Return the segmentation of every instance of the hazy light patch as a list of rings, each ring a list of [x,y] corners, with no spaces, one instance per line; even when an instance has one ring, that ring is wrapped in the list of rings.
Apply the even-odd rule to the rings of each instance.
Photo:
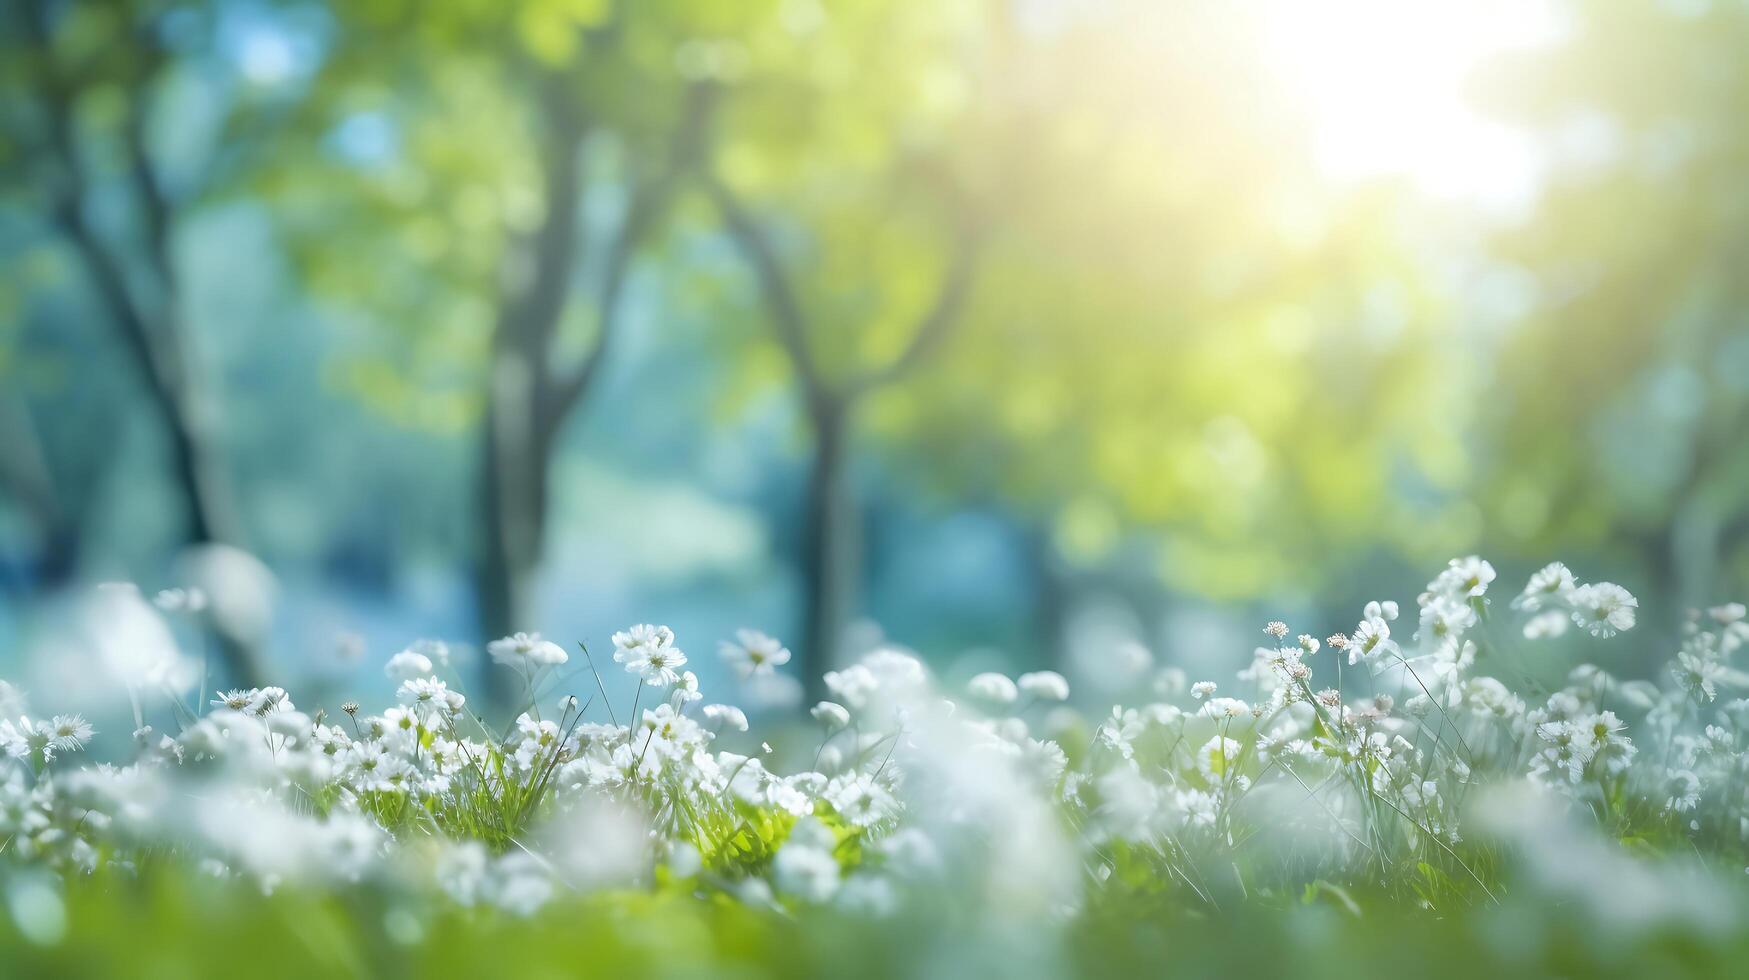
[[[223,55],[246,84],[264,89],[280,88],[307,78],[312,75],[322,59],[328,24],[319,10],[294,8],[273,12],[243,7],[222,17],[218,29],[218,43]]]
[[[1563,26],[1549,4],[1482,1],[1459,4],[1403,4],[1380,0],[1335,0],[1323,4],[1269,3],[1259,22],[1268,59],[1285,90],[1295,94],[1308,118],[1315,161],[1320,170],[1338,181],[1358,181],[1387,177],[1407,178],[1428,195],[1512,211],[1529,203],[1537,191],[1545,164],[1532,135],[1488,118],[1467,99],[1467,88],[1490,58],[1545,46],[1559,39]]]
[[[290,78],[296,67],[296,59],[291,42],[283,33],[265,28],[255,28],[246,32],[239,42],[238,63],[244,77],[253,83],[266,86],[278,84]]]
[[[554,556],[555,565],[583,575],[589,565],[619,581],[628,576],[644,582],[673,584],[701,574],[749,569],[768,552],[767,536],[751,511],[698,492],[684,483],[631,477],[601,467],[579,464],[562,466],[555,481],[568,489],[556,502],[554,522],[574,533],[579,544],[565,555]],[[615,555],[609,566],[601,566],[588,556]]]
[[[392,161],[398,152],[398,140],[394,126],[386,115],[376,112],[358,112],[348,116],[330,133],[330,144],[339,155],[350,162],[366,167],[381,166]]]

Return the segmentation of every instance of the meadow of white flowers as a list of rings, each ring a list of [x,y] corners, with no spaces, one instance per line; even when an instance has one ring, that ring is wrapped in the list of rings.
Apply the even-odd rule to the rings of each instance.
[[[1640,840],[1741,871],[1749,832],[1749,782],[1744,752],[1749,676],[1732,664],[1749,633],[1742,604],[1691,613],[1671,663],[1654,680],[1624,680],[1582,662],[1553,690],[1538,685],[1533,664],[1554,637],[1600,645],[1635,627],[1637,600],[1619,585],[1582,582],[1556,562],[1503,601],[1491,565],[1475,557],[1451,561],[1409,608],[1373,601],[1352,629],[1323,638],[1271,621],[1251,662],[1230,681],[1195,680],[1172,668],[1151,669],[1130,703],[1088,715],[1073,708],[1069,681],[1056,672],[976,675],[962,691],[944,691],[914,654],[882,647],[824,678],[833,699],[814,706],[802,764],[780,772],[770,742],[798,743],[794,724],[753,732],[743,709],[707,698],[670,630],[642,624],[612,635],[612,654],[520,633],[489,644],[491,660],[516,675],[526,703],[509,726],[496,729],[472,713],[442,643],[415,644],[386,663],[395,705],[371,712],[352,702],[315,710],[279,687],[219,692],[197,711],[176,695],[172,667],[148,662],[129,679],[136,732],[97,732],[78,715],[33,712],[15,687],[0,684],[0,866],[135,875],[169,863],[259,887],[390,888],[524,916],[579,890],[676,888],[784,910],[824,904],[872,915],[893,914],[918,895],[958,888],[1007,914],[1059,923],[1130,890],[1166,891],[1191,904],[1289,892],[1316,882],[1395,893],[1427,907],[1493,901],[1514,860],[1574,873],[1536,848],[1554,825],[1572,840]],[[780,673],[791,655],[771,636],[744,630],[719,653],[749,683]],[[632,702],[610,704],[600,670],[636,676]],[[109,598],[145,617],[150,604],[119,591]],[[183,610],[200,597],[167,592],[158,606]],[[105,739],[118,763],[88,763]]]

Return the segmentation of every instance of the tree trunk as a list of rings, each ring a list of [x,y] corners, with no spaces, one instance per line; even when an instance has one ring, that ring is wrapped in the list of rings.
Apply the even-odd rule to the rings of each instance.
[[[535,407],[534,371],[538,369],[524,354],[501,352],[495,359],[482,435],[480,557],[477,568],[480,624],[487,642],[514,632],[534,630],[533,583],[540,560],[545,521],[549,450]],[[483,664],[483,696],[489,706],[506,707],[516,695],[507,671],[494,669],[489,661]]]
[[[815,450],[808,482],[801,568],[803,572],[804,620],[798,667],[809,704],[826,696],[823,673],[837,667],[840,644],[853,613],[861,571],[861,526],[848,467],[851,406],[847,401],[823,401],[810,408],[810,421],[814,432]]]
[[[1033,621],[1038,648],[1037,662],[1044,668],[1067,674],[1066,627],[1070,597],[1066,570],[1054,544],[1050,521],[1046,517],[1026,530],[1026,541],[1034,577]]]
[[[242,537],[231,490],[215,447],[216,437],[209,422],[210,411],[199,403],[191,404],[196,396],[185,392],[165,400],[163,408],[171,448],[174,477],[181,488],[187,511],[189,541],[194,544],[221,543],[238,544]],[[179,336],[179,328],[172,332]]]
[[[73,515],[84,508],[69,498],[52,476],[44,448],[22,398],[0,399],[0,442],[9,450],[0,454],[0,491],[10,495],[36,526],[39,538],[35,560],[29,563],[18,586],[23,591],[49,591],[68,582],[76,569],[80,540],[80,524]]]
[[[197,381],[190,354],[185,348],[187,333],[172,296],[165,300],[157,337],[158,349],[142,363],[170,445],[172,477],[182,493],[186,520],[186,540],[190,547],[218,544],[243,547],[244,537],[231,486],[219,451],[214,414]],[[214,619],[212,623],[219,650],[233,682],[244,687],[258,687],[272,682],[259,637],[237,635]]]

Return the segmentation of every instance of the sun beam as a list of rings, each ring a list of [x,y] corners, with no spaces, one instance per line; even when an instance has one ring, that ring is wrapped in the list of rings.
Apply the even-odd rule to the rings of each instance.
[[[1485,204],[1512,206],[1534,192],[1540,170],[1534,146],[1527,136],[1481,112],[1470,97],[1472,83],[1492,58],[1547,46],[1561,37],[1561,21],[1554,5],[1528,0],[1471,0],[1461,3],[1427,3],[1408,0],[1284,0],[1269,4],[1262,25],[1269,66],[1306,115],[1317,166],[1332,179],[1351,180],[1400,175],[1432,195]]]

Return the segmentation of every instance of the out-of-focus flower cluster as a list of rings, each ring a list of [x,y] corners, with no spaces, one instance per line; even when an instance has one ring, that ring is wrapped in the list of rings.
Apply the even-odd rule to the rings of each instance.
[[[1732,664],[1749,631],[1741,604],[1693,613],[1673,664],[1657,681],[1620,679],[1583,664],[1550,692],[1529,645],[1573,631],[1601,640],[1634,627],[1635,598],[1612,583],[1582,584],[1560,563],[1539,570],[1510,603],[1493,603],[1494,568],[1474,557],[1452,561],[1418,597],[1413,617],[1392,601],[1369,602],[1353,629],[1321,639],[1276,620],[1233,685],[1161,671],[1151,688],[1161,699],[1086,716],[1070,706],[1070,683],[1058,672],[978,673],[954,696],[908,651],[884,646],[823,678],[831,699],[812,706],[810,725],[782,721],[752,732],[746,710],[706,698],[672,631],[642,624],[612,635],[612,661],[639,681],[632,704],[612,705],[585,647],[585,674],[560,644],[522,632],[487,645],[491,659],[519,677],[528,708],[497,729],[473,714],[442,644],[423,642],[387,660],[394,705],[369,713],[353,702],[309,712],[280,687],[219,691],[200,714],[172,700],[161,732],[141,720],[118,764],[82,764],[97,735],[81,716],[32,714],[19,690],[0,683],[0,860],[45,864],[69,874],[136,867],[145,855],[173,854],[218,876],[243,876],[262,885],[371,881],[438,890],[455,902],[529,913],[570,889],[636,886],[717,890],[757,904],[836,902],[880,913],[947,880],[1049,916],[1074,911],[1092,890],[1135,882],[1138,872],[1203,895],[1210,856],[1244,855],[1256,879],[1367,878],[1421,866],[1488,888],[1465,830],[1466,798],[1492,783],[1526,787],[1617,834],[1660,832],[1720,855],[1741,855],[1749,829],[1745,752],[1749,677]],[[776,674],[791,653],[769,635],[744,629],[720,654],[745,684]],[[181,609],[192,601],[180,593],[159,605]],[[768,760],[806,761],[784,774]]]

